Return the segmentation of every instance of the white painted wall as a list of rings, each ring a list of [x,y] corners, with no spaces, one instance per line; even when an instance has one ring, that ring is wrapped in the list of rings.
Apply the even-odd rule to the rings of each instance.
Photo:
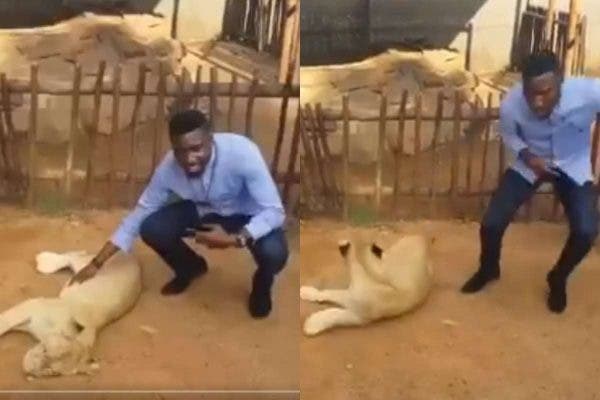
[[[488,0],[472,18],[473,30],[472,57],[472,68],[474,72],[481,73],[501,70],[509,64],[513,33],[513,28],[517,0]],[[600,68],[600,47],[593,45],[594,41],[600,34],[600,0],[582,0],[583,12],[587,18],[587,30],[586,67],[591,68]],[[463,52],[466,47],[466,34],[460,32],[451,45]],[[559,0],[559,10],[568,11],[569,0]],[[547,7],[547,0],[530,0],[531,4]],[[522,0],[522,7],[525,8],[526,0]]]
[[[194,40],[203,41],[212,39],[218,35],[222,29],[223,16],[226,0],[180,0],[177,38],[184,41]],[[170,26],[173,13],[174,0],[161,0],[157,6],[155,11],[163,14],[168,21]]]

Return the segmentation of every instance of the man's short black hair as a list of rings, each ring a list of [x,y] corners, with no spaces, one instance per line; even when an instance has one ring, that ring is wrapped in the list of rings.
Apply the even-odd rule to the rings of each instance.
[[[552,52],[546,50],[530,54],[524,61],[522,68],[522,77],[524,83],[531,79],[550,72],[560,74],[560,65],[557,56]]]
[[[169,122],[169,132],[171,136],[179,136],[199,128],[209,133],[210,127],[209,119],[200,111],[195,109],[189,109],[187,110],[179,111],[172,116]]]

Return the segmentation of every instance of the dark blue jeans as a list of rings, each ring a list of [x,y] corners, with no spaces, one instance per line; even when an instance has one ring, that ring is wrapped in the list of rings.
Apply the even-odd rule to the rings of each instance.
[[[204,224],[219,224],[227,233],[237,233],[247,224],[251,217],[244,215],[235,215],[227,217],[214,214],[210,214],[202,218],[198,215],[195,204],[191,201],[186,200],[169,205],[148,216],[143,222],[140,229],[140,235],[143,241],[153,249],[173,270],[177,276],[189,276],[195,272],[206,268],[206,261],[182,241],[187,228],[197,228]],[[254,279],[259,278],[262,283],[270,287],[273,281],[274,276],[284,268],[288,258],[288,247],[286,238],[283,230],[279,228],[274,230],[265,236],[254,242],[249,249],[258,267]]]
[[[597,193],[591,182],[587,182],[583,186],[579,186],[566,175],[562,173],[551,180],[568,217],[570,231],[568,239],[554,268],[562,278],[566,278],[589,251],[598,233]],[[481,246],[480,266],[482,270],[487,271],[493,270],[499,267],[500,254],[502,238],[505,231],[517,210],[535,191],[542,182],[530,183],[516,171],[510,169],[505,172],[499,186],[493,196],[482,221],[480,230]]]

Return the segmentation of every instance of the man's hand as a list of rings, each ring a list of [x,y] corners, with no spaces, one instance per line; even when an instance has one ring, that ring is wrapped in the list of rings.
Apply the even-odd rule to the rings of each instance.
[[[99,271],[99,267],[93,259],[92,261],[72,277],[68,285],[69,286],[75,283],[82,283],[91,278],[95,276],[95,274]]]
[[[209,248],[225,249],[230,247],[237,246],[237,243],[235,235],[228,234],[218,225],[204,225],[208,230],[199,230],[195,231],[194,237],[196,242],[205,245]]]
[[[555,174],[549,167],[546,161],[542,158],[533,154],[527,150],[523,150],[520,154],[521,157],[529,168],[533,171],[538,179],[546,179],[551,177]]]

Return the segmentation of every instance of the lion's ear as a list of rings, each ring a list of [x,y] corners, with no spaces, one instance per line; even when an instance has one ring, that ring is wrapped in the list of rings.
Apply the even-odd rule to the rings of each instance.
[[[383,250],[380,247],[373,243],[371,246],[371,251],[377,258],[381,259],[383,254]]]
[[[341,254],[344,258],[346,256],[351,245],[349,241],[347,240],[343,240],[338,243],[338,247]]]

